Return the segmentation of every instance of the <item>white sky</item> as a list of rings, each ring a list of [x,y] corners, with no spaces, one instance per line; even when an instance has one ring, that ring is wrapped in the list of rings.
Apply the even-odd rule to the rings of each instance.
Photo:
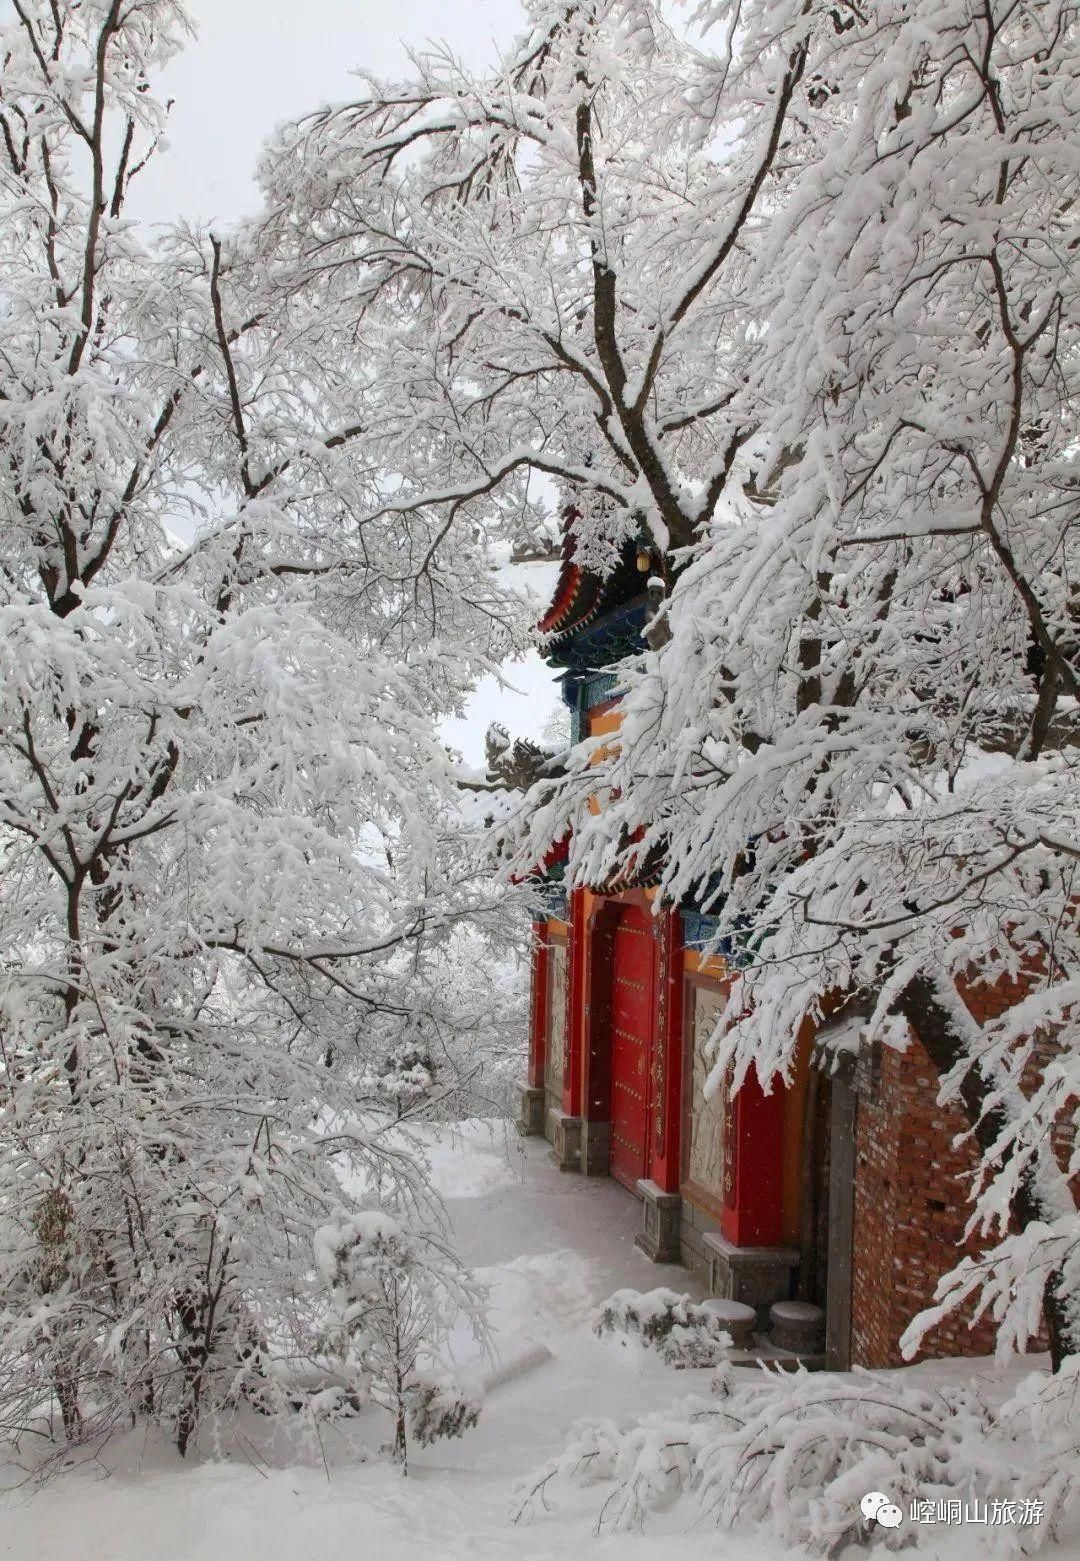
[[[478,67],[495,60],[527,25],[518,0],[414,0],[405,5],[389,0],[187,0],[198,25],[198,36],[170,66],[162,79],[163,94],[175,99],[170,119],[169,148],[149,166],[134,206],[141,217],[165,221],[175,217],[227,221],[246,214],[258,203],[252,176],[260,145],[278,123],[355,95],[359,86],[352,73],[361,68],[398,79],[408,73],[407,48],[422,49],[432,41],[447,41],[466,63]]]
[[[198,36],[169,67],[161,84],[164,96],[173,98],[167,149],[152,161],[133,192],[132,213],[150,221],[188,220],[227,224],[257,209],[259,195],[252,176],[261,145],[278,123],[355,95],[359,84],[350,73],[360,68],[398,79],[410,72],[406,49],[422,50],[429,42],[446,40],[468,65],[483,66],[505,52],[527,23],[517,0],[411,0],[406,7],[389,0],[187,0],[198,24]],[[499,719],[513,735],[539,737],[558,700],[558,691],[546,666],[535,653],[505,669],[514,689],[500,689],[495,678],[483,679],[464,718],[446,723],[446,737],[472,767],[483,766],[483,736],[490,721]]]

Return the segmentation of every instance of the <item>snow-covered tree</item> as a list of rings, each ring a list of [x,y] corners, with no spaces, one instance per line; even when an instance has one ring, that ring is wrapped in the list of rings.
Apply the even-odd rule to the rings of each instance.
[[[810,129],[785,130],[795,109],[809,112],[805,74],[809,43],[798,41],[766,94],[748,89],[724,109],[741,134],[734,140],[716,116],[725,88],[725,58],[687,47],[655,7],[637,0],[541,0],[528,6],[532,27],[497,73],[472,78],[447,51],[416,58],[417,79],[397,86],[370,80],[360,102],[314,115],[284,132],[263,166],[272,212],[263,234],[301,292],[311,284],[361,326],[380,366],[381,430],[409,477],[395,503],[402,512],[456,514],[489,495],[514,527],[532,505],[537,530],[544,488],[530,492],[528,476],[542,473],[576,509],[577,561],[603,567],[622,538],[640,535],[664,565],[668,547],[686,545],[713,512],[746,431],[728,409],[756,349],[744,283],[761,213],[774,198],[782,164],[789,172]],[[833,28],[824,9],[811,30],[831,39]]]
[[[482,916],[492,901],[460,822],[452,762],[437,736],[437,719],[459,707],[472,675],[511,647],[513,609],[488,572],[480,521],[448,540],[443,516],[388,508],[402,481],[388,446],[375,446],[371,371],[361,343],[344,348],[318,298],[290,296],[242,238],[179,230],[151,241],[127,215],[128,193],[152,156],[166,119],[152,80],[187,32],[185,9],[171,0],[84,0],[78,6],[19,0],[0,30],[0,1279],[0,1428],[16,1436],[56,1403],[68,1437],[109,1427],[132,1411],[157,1415],[186,1451],[203,1412],[256,1390],[262,1409],[283,1404],[276,1362],[309,1351],[325,1304],[309,1268],[312,1234],[349,1201],[339,1174],[409,1228],[439,1230],[441,1213],[404,1141],[361,1117],[364,1078],[407,1027],[458,1037],[470,1015],[426,975],[460,925]]]
[[[454,520],[485,497],[518,519],[534,501],[525,474],[546,473],[575,511],[576,558],[602,571],[628,536],[652,553],[663,607],[649,634],[654,653],[627,671],[622,736],[597,767],[586,744],[569,776],[532,795],[524,864],[574,826],[573,871],[594,884],[651,851],[669,897],[709,902],[756,956],[735,993],[716,1068],[787,1070],[803,1016],[864,1017],[869,1038],[900,1045],[913,1026],[983,1151],[973,1226],[992,1247],[948,1282],[943,1301],[980,1291],[1009,1347],[1030,1338],[1044,1313],[1056,1365],[1077,1347],[1080,1225],[1066,1173],[1077,1099],[1076,795],[1077,601],[1075,165],[1078,16],[1072,0],[901,0],[869,8],[828,0],[708,0],[693,47],[645,0],[533,5],[532,30],[498,72],[472,78],[446,53],[419,57],[413,83],[369,86],[359,103],[318,114],[287,132],[265,166],[276,212],[265,231],[299,289],[314,274],[319,295],[348,303],[381,366],[381,427],[392,448],[416,447],[398,512]]]
[[[621,740],[601,778],[617,794],[594,825],[582,801],[598,778],[579,767],[573,803],[580,872],[601,880],[620,856],[660,848],[667,894],[707,900],[752,954],[731,1003],[716,1068],[788,1070],[801,1018],[863,1016],[867,1039],[903,1045],[910,1025],[937,1066],[943,1095],[965,1111],[983,1158],[971,1228],[986,1248],[943,1283],[942,1308],[975,1295],[999,1322],[1002,1347],[1024,1346],[1045,1317],[1055,1366],[1080,1346],[1080,1221],[1072,1188],[1080,1055],[1077,1025],[1077,678],[1080,673],[1075,406],[1080,299],[1073,253],[1078,17],[1071,5],[906,6],[840,11],[828,65],[831,132],[777,205],[751,274],[762,323],[756,363],[731,407],[751,430],[723,511],[698,533],[664,613],[668,643],[632,673]],[[738,13],[738,67],[752,80],[762,57],[796,49],[811,11],[764,3]],[[715,18],[735,24],[736,7],[715,6]]]
[[[398,1219],[382,1210],[364,1211],[327,1225],[315,1233],[317,1267],[333,1298],[326,1345],[341,1361],[348,1379],[342,1395],[361,1400],[370,1397],[393,1416],[392,1456],[407,1475],[409,1437],[422,1445],[462,1434],[477,1422],[480,1410],[479,1396],[448,1373],[446,1355],[455,1323],[470,1321],[478,1341],[483,1339],[481,1316],[483,1293],[438,1241],[404,1228]]]

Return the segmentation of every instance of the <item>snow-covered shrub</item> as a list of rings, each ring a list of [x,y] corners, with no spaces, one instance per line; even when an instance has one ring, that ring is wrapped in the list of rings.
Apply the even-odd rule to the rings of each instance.
[[[399,1119],[411,1111],[416,1105],[429,1097],[436,1084],[435,1066],[426,1047],[416,1041],[404,1041],[392,1049],[371,1081],[372,1091],[381,1102],[385,1103],[395,1117]]]
[[[740,1369],[724,1363],[715,1375],[712,1398],[692,1397],[624,1428],[610,1421],[577,1424],[564,1450],[518,1488],[515,1521],[532,1518],[538,1507],[548,1508],[560,1483],[606,1489],[597,1525],[619,1531],[640,1528],[651,1515],[692,1494],[695,1520],[703,1509],[725,1530],[768,1529],[783,1545],[833,1555],[850,1542],[900,1549],[911,1542],[916,1503],[962,1502],[984,1511],[1015,1509],[1013,1517],[980,1533],[990,1552],[1003,1557],[1034,1549],[1048,1535],[1050,1514],[1058,1515],[1076,1495],[1078,1436],[1064,1381],[1033,1376],[1013,1401],[995,1413],[968,1384],[932,1388],[895,1374],[833,1374]],[[901,1525],[892,1529],[865,1518],[859,1504],[867,1493],[881,1490],[905,1513]]]
[[[677,1367],[707,1367],[719,1364],[732,1341],[719,1318],[688,1297],[663,1286],[648,1292],[620,1289],[601,1305],[592,1327],[597,1336],[611,1335],[624,1340],[633,1336],[657,1351],[666,1364]]]
[[[439,1377],[416,1380],[409,1394],[407,1419],[408,1435],[421,1445],[429,1445],[437,1440],[458,1437],[477,1424],[483,1401],[475,1390],[450,1378]]]
[[[462,1433],[476,1423],[481,1407],[476,1395],[444,1373],[444,1358],[451,1328],[463,1319],[480,1341],[484,1336],[482,1317],[483,1289],[430,1234],[409,1231],[398,1217],[380,1209],[351,1214],[321,1228],[315,1238],[316,1263],[331,1296],[331,1316],[323,1339],[327,1354],[335,1358],[351,1387],[389,1412],[395,1422],[391,1453],[407,1474],[409,1435],[423,1444]]]

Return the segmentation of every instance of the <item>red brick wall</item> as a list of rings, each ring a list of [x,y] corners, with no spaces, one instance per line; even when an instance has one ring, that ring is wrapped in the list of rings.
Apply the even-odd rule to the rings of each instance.
[[[978,1153],[970,1143],[954,1148],[952,1141],[967,1125],[961,1113],[937,1106],[937,1075],[923,1047],[915,1041],[904,1054],[885,1048],[872,1098],[860,1098],[857,1111],[852,1316],[852,1362],[869,1367],[902,1365],[898,1339],[913,1316],[931,1301],[938,1279],[955,1265],[969,1211],[968,1189]],[[955,1313],[927,1335],[919,1358],[992,1353],[995,1328],[986,1318],[970,1329],[971,1309]]]
[[[852,1284],[852,1362],[878,1367],[904,1364],[898,1340],[911,1319],[932,1301],[938,1279],[958,1262],[970,1207],[971,1178],[980,1156],[974,1142],[953,1143],[968,1125],[961,1111],[937,1105],[938,1076],[924,1048],[914,1039],[905,1053],[883,1049],[879,1077],[860,1096],[857,1113]],[[918,1358],[992,1353],[996,1329],[987,1317],[970,1327],[974,1305],[953,1313],[926,1336]],[[965,1003],[981,1025],[1017,1003],[1030,987],[1030,974],[983,984],[972,978],[959,984]],[[1030,1087],[1056,1050],[1052,1039],[1036,1043],[1023,1076]],[[1071,1117],[1057,1122],[1052,1141],[1063,1169],[1068,1163],[1072,1144]],[[980,1244],[977,1239],[967,1249],[976,1254]],[[1044,1340],[1036,1340],[1032,1348],[1045,1348]],[[1080,1177],[1074,1188],[1080,1199]]]

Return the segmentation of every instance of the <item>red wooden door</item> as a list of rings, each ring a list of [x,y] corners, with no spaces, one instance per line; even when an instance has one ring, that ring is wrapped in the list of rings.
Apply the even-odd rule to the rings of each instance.
[[[615,929],[613,953],[611,1087],[611,1174],[636,1192],[637,1181],[646,1175],[649,1066],[653,1015],[655,1004],[655,947],[651,915],[633,905],[622,912]]]

